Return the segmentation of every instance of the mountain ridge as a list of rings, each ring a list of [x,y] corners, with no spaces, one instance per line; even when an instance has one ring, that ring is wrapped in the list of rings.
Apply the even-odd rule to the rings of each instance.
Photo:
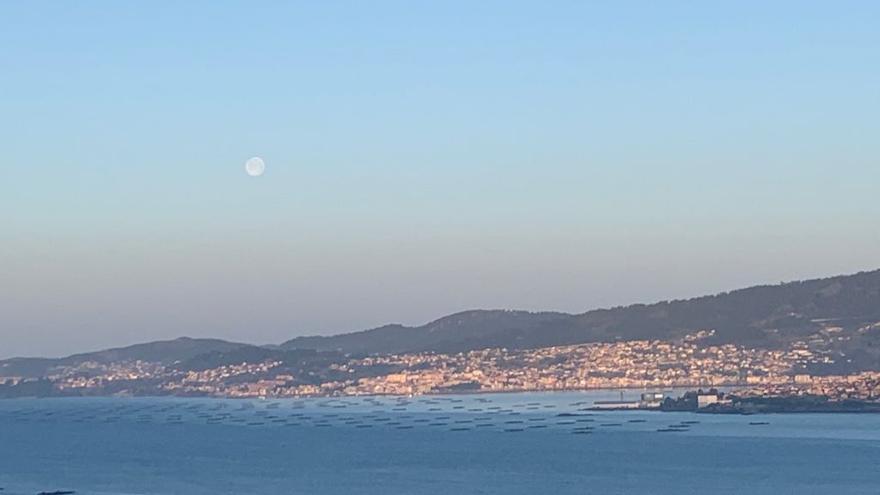
[[[818,330],[820,325],[811,320],[844,317],[868,321],[880,319],[880,269],[824,278],[769,285],[760,285],[698,297],[597,309],[578,314],[500,310],[475,310],[456,313],[417,327],[396,325],[325,337],[298,337],[281,344],[286,349],[306,348],[347,352],[379,352],[389,341],[395,352],[433,351],[456,352],[482,347],[530,348],[591,342],[682,337],[688,333],[700,330],[715,330],[714,342],[749,345],[774,346]],[[507,323],[495,328],[473,325],[487,323],[485,313],[491,313]],[[456,320],[459,331],[448,331],[440,338],[436,337],[437,327]],[[469,330],[465,335],[458,335],[463,327]]]
[[[263,355],[254,349],[289,351],[306,350],[352,354],[386,354],[410,352],[438,352],[453,353],[492,347],[517,348],[521,349],[585,343],[651,339],[678,339],[699,330],[715,330],[710,342],[771,348],[804,338],[822,329],[830,318],[851,329],[880,320],[880,269],[845,275],[770,285],[760,285],[698,297],[596,309],[577,314],[512,310],[469,310],[447,315],[415,328],[393,323],[365,330],[328,336],[305,336],[293,338],[279,345],[259,345],[233,342],[217,339],[184,337],[56,358],[14,358],[0,361],[0,376],[43,376],[55,366],[91,361],[102,363],[130,360],[152,361],[167,364],[191,360],[207,354],[215,361],[225,354]],[[876,339],[876,331],[865,338]],[[866,345],[873,346],[875,340],[869,340]],[[876,358],[870,353],[869,363]]]

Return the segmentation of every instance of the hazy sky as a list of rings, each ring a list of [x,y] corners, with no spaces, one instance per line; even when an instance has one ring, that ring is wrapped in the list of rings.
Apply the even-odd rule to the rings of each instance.
[[[24,0],[0,2],[0,355],[53,355],[183,335],[275,343],[297,335],[361,329],[389,322],[420,324],[448,313],[469,308],[510,308],[578,312],[601,306],[688,296],[762,283],[880,268],[880,2],[473,2],[47,2]],[[257,154],[266,160],[266,175],[254,179],[244,172],[244,161]]]

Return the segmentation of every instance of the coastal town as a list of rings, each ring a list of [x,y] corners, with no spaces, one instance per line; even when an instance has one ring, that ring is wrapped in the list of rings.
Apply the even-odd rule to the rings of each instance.
[[[740,396],[773,396],[818,395],[837,400],[851,399],[874,400],[880,398],[880,373],[871,371],[842,375],[813,375],[808,372],[814,365],[833,364],[835,358],[823,342],[798,342],[784,349],[754,349],[730,344],[714,345],[704,343],[713,336],[711,331],[701,331],[675,342],[650,340],[584,344],[519,350],[493,348],[453,354],[433,353],[411,353],[364,356],[335,356],[318,369],[302,371],[281,359],[228,364],[200,369],[182,370],[175,366],[143,361],[102,363],[88,362],[58,367],[40,381],[55,395],[165,395],[246,398],[382,395],[420,395],[424,394],[609,389],[667,390],[671,389],[724,387],[738,390]],[[24,384],[35,379],[0,375],[0,384],[7,387]]]

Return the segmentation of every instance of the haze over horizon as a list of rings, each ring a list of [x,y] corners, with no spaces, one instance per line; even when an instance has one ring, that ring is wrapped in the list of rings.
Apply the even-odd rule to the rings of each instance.
[[[602,307],[705,295],[749,286],[853,273],[880,268],[880,203],[875,198],[880,176],[880,50],[880,5],[854,1],[846,8],[818,2],[747,3],[750,7],[695,4],[560,5],[555,9],[520,2],[452,3],[417,6],[394,2],[247,6],[199,2],[177,5],[37,2],[0,4],[0,45],[16,49],[0,52],[0,122],[4,156],[0,163],[0,356],[57,356],[185,335],[274,344],[298,335],[342,333],[392,323],[416,325],[465,309],[514,309],[578,313]],[[248,177],[243,164],[254,155],[266,160],[262,177]]]

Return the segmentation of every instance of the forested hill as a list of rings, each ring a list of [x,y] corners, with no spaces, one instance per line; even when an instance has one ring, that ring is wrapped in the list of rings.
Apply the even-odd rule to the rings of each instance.
[[[699,330],[715,330],[714,341],[760,347],[770,347],[811,335],[831,323],[846,328],[854,328],[880,320],[880,270],[850,275],[772,285],[759,286],[695,298],[596,310],[577,315],[497,310],[474,310],[451,315],[418,327],[390,325],[370,330],[327,337],[300,337],[281,344],[286,349],[337,350],[352,353],[382,353],[416,351],[456,352],[489,347],[533,348],[576,343],[640,339],[672,339]]]
[[[424,351],[457,352],[494,347],[513,349],[536,348],[568,344],[646,339],[676,339],[700,330],[715,330],[711,343],[732,343],[753,347],[773,347],[808,338],[829,328],[840,329],[844,338],[836,338],[838,349],[872,369],[880,360],[880,281],[880,270],[830,278],[754,287],[703,297],[596,310],[580,314],[499,310],[475,310],[450,315],[419,327],[389,325],[369,330],[326,337],[297,337],[278,346],[261,346],[210,339],[182,338],[76,355],[58,359],[18,358],[0,361],[0,376],[43,376],[56,366],[72,366],[85,362],[107,363],[140,360],[193,368],[260,358],[293,358],[310,362],[328,356],[296,353],[290,351],[333,351],[331,355],[415,352]]]

